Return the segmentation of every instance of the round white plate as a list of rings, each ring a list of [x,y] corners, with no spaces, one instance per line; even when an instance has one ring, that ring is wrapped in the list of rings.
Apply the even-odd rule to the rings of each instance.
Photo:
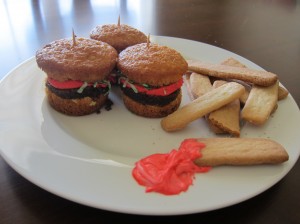
[[[289,153],[290,159],[286,163],[279,165],[270,165],[242,167],[218,167],[205,174],[197,174],[193,184],[187,192],[172,196],[167,196],[156,193],[145,193],[145,188],[137,184],[131,175],[134,162],[145,156],[158,152],[163,153],[179,147],[182,140],[186,138],[203,137],[215,137],[203,119],[199,119],[191,124],[184,130],[174,133],[165,133],[160,126],[160,119],[149,119],[136,116],[126,110],[120,98],[120,93],[115,87],[110,95],[110,99],[114,102],[111,112],[101,109],[101,113],[82,117],[69,117],[54,111],[45,100],[44,87],[45,74],[37,67],[35,59],[31,58],[20,65],[7,75],[0,83],[0,153],[10,166],[27,179],[46,190],[62,197],[79,203],[97,208],[119,212],[136,214],[161,215],[186,214],[213,210],[225,207],[248,199],[268,189],[284,177],[294,165],[299,157],[300,141],[298,134],[300,123],[299,110],[291,95],[279,102],[279,106],[276,112],[263,127],[246,125],[242,128],[241,137],[261,137],[275,140],[284,146]],[[252,68],[261,69],[257,65],[231,52],[205,44],[193,41],[175,38],[153,36],[151,41],[177,49],[184,57],[204,60],[209,62],[218,63],[229,57],[233,57]],[[189,101],[185,89],[182,105]]]

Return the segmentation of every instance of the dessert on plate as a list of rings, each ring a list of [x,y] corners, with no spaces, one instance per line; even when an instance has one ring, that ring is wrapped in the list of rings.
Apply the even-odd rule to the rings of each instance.
[[[181,88],[183,81],[182,76],[187,70],[187,63],[180,53],[171,48],[148,42],[135,45],[127,48],[120,53],[117,67],[121,74],[119,81],[124,103],[128,110],[138,115],[145,117],[150,117],[155,118],[164,117],[173,112],[180,106],[182,95]]]
[[[56,40],[48,44],[36,52],[36,60],[38,67],[44,71],[47,75],[46,82],[46,94],[48,101],[53,108],[58,111],[67,115],[78,116],[90,114],[98,111],[104,104],[107,100],[110,88],[110,84],[107,77],[115,66],[118,58],[118,53],[113,47],[106,43],[99,41],[86,38],[76,38],[73,33],[73,38]]]
[[[119,52],[130,46],[137,45],[135,44],[143,43],[147,42],[147,37],[144,33],[137,29],[125,24],[120,24],[120,20],[119,19],[118,24],[109,24],[99,25],[92,29],[90,33],[90,38],[108,43],[112,46]]]
[[[108,43],[118,51],[118,53],[130,46],[132,46],[141,43],[146,43],[147,41],[147,37],[144,33],[137,29],[125,24],[120,24],[120,18],[119,16],[118,24],[109,24],[99,25],[92,29],[90,33],[90,38]],[[117,85],[118,77],[119,79],[119,73],[116,67],[111,73],[109,76],[109,79],[111,83]]]

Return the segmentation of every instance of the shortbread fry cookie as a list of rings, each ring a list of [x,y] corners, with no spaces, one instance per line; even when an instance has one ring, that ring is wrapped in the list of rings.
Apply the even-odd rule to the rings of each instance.
[[[212,89],[212,85],[208,76],[205,76],[197,73],[191,72],[193,73],[185,74],[185,83],[190,99],[193,100],[206,93]]]
[[[219,78],[224,79],[236,79],[262,86],[268,86],[272,85],[276,82],[278,78],[276,74],[269,72],[268,72],[261,70],[256,70],[247,68],[243,68],[225,65],[214,64],[200,61],[188,60],[188,69],[190,70],[201,74]]]
[[[225,65],[237,67],[246,68],[246,66],[237,60],[231,57],[227,59],[220,63],[223,65]]]
[[[231,81],[235,81],[243,85],[244,85],[245,89],[245,93],[240,97],[240,102],[244,105],[248,97],[252,86],[247,83],[244,82],[240,80],[233,80]],[[231,57],[225,60],[220,64],[224,65],[233,66],[235,67],[246,68],[246,66],[237,60]]]
[[[189,78],[191,88],[191,92],[194,98],[195,99],[203,95],[211,90],[212,90],[212,85],[208,76],[206,76],[193,72],[190,76],[190,80]]]
[[[187,90],[187,93],[190,99],[190,100],[194,100],[195,99],[191,92],[190,77],[191,73],[186,73],[183,77],[184,83]]]
[[[209,83],[204,78],[204,82],[206,82],[205,86],[202,90],[201,93],[195,94],[193,96],[192,92],[191,81],[190,82],[191,72],[190,74],[186,74],[185,77],[184,82],[186,86],[188,95],[192,101],[201,95],[205,95],[204,94],[212,89],[212,86],[210,80],[207,76],[199,75],[208,79]],[[225,134],[226,132],[215,126],[208,120],[207,121],[210,127],[215,134]],[[194,82],[194,90],[196,87],[197,84],[200,89],[202,85],[200,82],[203,79],[199,78],[201,79],[195,79],[199,82]],[[194,73],[198,75],[200,74],[196,73]]]
[[[239,99],[242,104],[245,105],[246,102],[249,96],[250,92],[250,90],[246,88],[245,87],[245,92],[244,93]]]
[[[235,137],[239,137],[240,135],[240,115],[239,117],[240,111],[240,104],[239,99],[237,99],[232,102],[212,112],[208,117],[208,119],[212,124],[225,132],[230,134]]]
[[[240,97],[244,93],[245,89],[242,85],[234,82],[231,82],[214,89],[198,98],[180,108],[176,111],[161,120],[161,125],[164,130],[169,132],[178,130],[182,129],[191,122],[227,104]]]
[[[256,125],[261,125],[265,123],[268,119],[273,110],[277,103],[278,99],[278,82],[269,87],[253,86],[250,93],[245,105],[241,112],[242,119],[243,119]]]
[[[226,81],[230,82],[228,81],[235,82],[236,82],[244,86],[245,87],[245,91],[243,95],[240,98],[240,102],[244,105],[247,100],[252,87],[253,86],[243,81],[234,79],[230,79]]]
[[[222,62],[221,64],[226,65],[238,67],[242,67],[246,68],[246,66],[234,58],[230,57]],[[281,100],[287,97],[289,93],[284,87],[279,86],[278,93],[278,100]],[[240,100],[244,105],[249,94],[251,88],[252,87],[248,85],[248,87],[242,83],[238,81],[241,81],[239,80],[235,80],[237,81],[241,84],[243,84],[244,85],[246,90],[244,95],[240,98]],[[233,81],[235,81],[234,79]]]
[[[207,119],[215,126],[224,131],[236,137],[240,137],[240,103],[239,99],[236,99],[228,104],[214,111],[209,114]],[[214,82],[213,87],[216,88],[227,83],[226,81],[218,80]]]
[[[229,132],[223,129],[227,129],[225,128],[222,129],[221,125],[220,127],[221,122],[218,126],[217,123],[216,125],[217,121],[216,119],[214,122],[209,119],[208,118],[207,121],[212,131],[216,134],[225,134]],[[245,91],[240,98],[239,102],[240,101],[244,105],[246,101],[249,95],[249,94],[251,87],[250,85],[242,81],[238,80],[232,80],[241,84],[245,87]],[[246,67],[246,66],[237,60],[231,57],[221,62],[221,64],[226,65],[238,67]],[[213,87],[215,88],[217,87],[222,83],[221,80],[216,80],[214,83]],[[237,137],[240,135],[240,131],[234,131],[232,134]],[[238,126],[236,126],[235,130],[239,130],[239,124],[238,122]],[[239,107],[240,110],[240,105],[236,105],[232,108]],[[237,104],[238,100],[234,100],[235,104]],[[210,116],[208,114],[207,118]]]
[[[219,135],[224,134],[229,134],[227,132],[221,129],[216,126],[208,119],[206,119],[208,124],[210,128],[214,133]]]
[[[283,146],[276,142],[272,140],[263,138],[199,138],[198,141],[203,143],[206,145],[201,151],[202,157],[195,160],[195,163],[200,166],[210,166],[233,165],[248,165],[271,164],[279,164],[284,162],[288,160],[289,156],[287,152]]]
[[[289,94],[288,90],[287,90],[284,88],[280,86],[279,85],[278,92],[278,100],[280,100],[285,99],[288,95]]]

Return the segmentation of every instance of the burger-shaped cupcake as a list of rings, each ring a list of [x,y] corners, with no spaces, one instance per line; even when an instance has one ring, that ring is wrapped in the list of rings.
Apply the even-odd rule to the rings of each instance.
[[[84,38],[76,38],[73,34],[73,38],[57,40],[48,44],[36,52],[36,61],[39,67],[47,74],[46,85],[46,95],[51,106],[58,111],[68,115],[78,116],[90,114],[99,111],[107,99],[110,88],[110,84],[107,80],[108,75],[116,65],[118,54],[116,50],[108,44],[103,42]]]
[[[99,25],[94,28],[90,33],[90,38],[93,39],[105,42],[109,44],[115,48],[118,52],[120,52],[130,46],[132,46],[141,43],[146,43],[147,41],[147,36],[142,32],[128,25],[124,24],[120,24],[120,18],[119,16],[118,24],[111,24]],[[109,76],[109,80],[110,80],[112,84],[117,84],[117,82],[119,75],[117,69],[115,68]]]
[[[99,25],[94,28],[90,33],[90,38],[108,43],[109,44],[115,48],[118,52],[120,52],[126,48],[140,43],[146,43],[147,41],[147,36],[142,32],[128,25],[124,24],[120,24],[120,20],[119,19],[118,24],[111,24]]]
[[[117,66],[121,74],[119,81],[122,91],[122,95],[125,106],[132,112],[141,116],[155,118],[164,117],[178,109],[180,105],[182,96],[181,87],[183,83],[182,75],[187,71],[188,67],[187,63],[183,57],[175,50],[168,47],[159,45],[152,43],[142,43],[127,48],[120,53]]]

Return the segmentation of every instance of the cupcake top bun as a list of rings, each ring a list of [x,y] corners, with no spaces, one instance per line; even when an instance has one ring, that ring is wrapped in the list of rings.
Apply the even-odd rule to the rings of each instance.
[[[129,79],[137,83],[144,84],[148,84],[154,86],[159,86],[168,85],[176,82],[181,79],[183,74],[187,71],[188,67],[186,60],[175,50],[166,46],[162,46],[157,44],[151,43],[142,43],[127,48],[119,54],[119,58],[117,66],[121,73]]]
[[[119,52],[130,46],[141,43],[143,43],[147,42],[147,36],[142,32],[132,27],[125,24],[107,24],[105,25],[99,25],[94,28],[91,32],[90,34],[90,38],[108,43],[112,46]]]
[[[75,45],[72,38],[68,39],[62,39],[51,42],[36,52],[36,61],[38,65],[43,71],[47,73],[47,76],[58,81],[77,80],[89,82],[94,82],[105,79],[115,66],[117,61],[118,55],[117,51],[113,47],[106,43],[100,41],[83,38],[75,38]]]

